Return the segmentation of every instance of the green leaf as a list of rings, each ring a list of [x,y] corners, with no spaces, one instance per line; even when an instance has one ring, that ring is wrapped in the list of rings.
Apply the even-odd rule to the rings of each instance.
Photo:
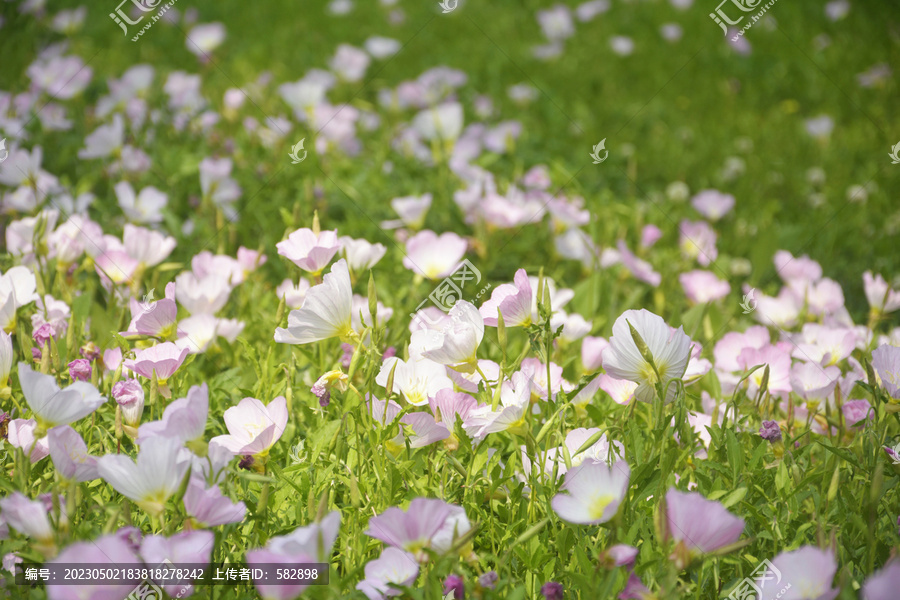
[[[732,492],[722,501],[722,505],[726,508],[729,508],[742,500],[746,495],[748,491],[747,487],[742,487],[737,489]]]

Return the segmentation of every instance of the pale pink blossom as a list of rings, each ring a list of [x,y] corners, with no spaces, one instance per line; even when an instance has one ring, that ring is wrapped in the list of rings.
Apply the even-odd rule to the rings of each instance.
[[[503,284],[494,288],[490,299],[485,301],[478,310],[484,319],[484,325],[496,327],[498,323],[497,311],[502,314],[505,326],[510,327],[531,325],[532,319],[532,312],[533,294],[530,282],[524,269],[518,269],[515,274],[513,284]]]
[[[746,526],[744,520],[733,515],[718,502],[708,500],[696,492],[687,493],[671,488],[666,495],[667,536],[674,541],[676,545],[673,555],[677,565],[684,566],[694,558],[714,551],[737,541]]]
[[[178,348],[174,343],[166,342],[136,352],[135,359],[127,359],[123,362],[125,367],[140,375],[149,379],[155,378],[163,385],[177,370],[187,357],[188,350]]]
[[[734,206],[735,200],[733,196],[713,189],[707,189],[699,192],[692,198],[691,203],[693,207],[705,217],[713,221],[717,221],[730,212]]]
[[[406,255],[403,260],[403,265],[418,274],[433,280],[442,279],[452,274],[457,268],[467,249],[467,241],[454,233],[449,232],[439,235],[429,230],[423,230],[408,240],[406,244]]]
[[[286,257],[303,270],[316,274],[320,273],[328,264],[341,247],[337,237],[337,230],[321,232],[317,235],[310,228],[301,228],[291,233],[287,239],[276,244],[279,254]]]
[[[551,502],[554,511],[564,520],[572,523],[584,525],[595,525],[608,521],[614,517],[627,493],[630,479],[630,468],[624,460],[618,460],[611,467],[602,462],[586,461],[568,471],[565,477],[565,482],[560,489],[565,492],[554,496]]]
[[[706,303],[714,301],[729,295],[731,289],[728,282],[720,279],[716,275],[709,271],[699,270],[695,270],[679,275],[679,280],[684,288],[685,294],[691,302],[698,303]]]
[[[239,404],[226,410],[223,418],[230,434],[215,437],[210,441],[221,445],[237,455],[255,455],[266,454],[282,435],[288,420],[286,400],[282,395],[265,405],[258,399],[246,397]]]

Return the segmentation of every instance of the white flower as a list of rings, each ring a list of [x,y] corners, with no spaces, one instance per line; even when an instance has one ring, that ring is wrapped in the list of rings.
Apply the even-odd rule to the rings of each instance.
[[[274,339],[277,343],[302,344],[314,342],[334,337],[348,340],[352,333],[351,313],[352,309],[352,289],[346,259],[341,259],[334,264],[330,272],[324,276],[324,282],[308,290],[301,309],[290,311],[288,318],[288,328],[276,328]]]
[[[188,50],[198,56],[201,56],[215,50],[224,40],[226,36],[225,26],[215,21],[214,23],[202,24],[193,27],[188,34],[186,42],[186,46]]]
[[[98,459],[97,466],[100,476],[123,495],[132,500],[151,514],[161,513],[167,500],[178,490],[189,465],[189,460],[179,460],[179,455],[183,447],[179,439],[156,436],[143,443],[135,463],[126,456],[118,454],[105,455]]]
[[[661,317],[643,309],[638,311],[632,310],[627,311],[618,318],[613,326],[613,335],[610,339],[610,345],[603,352],[603,366],[612,378],[629,380],[638,384],[635,394],[638,400],[651,403],[656,394],[655,386],[658,381],[666,391],[666,403],[674,400],[676,389],[675,385],[668,385],[670,381],[681,379],[685,372],[690,358],[691,348],[691,341],[681,327],[677,330],[672,330]],[[629,322],[644,341],[656,367],[656,372],[652,366],[642,355],[631,333]]]
[[[432,140],[439,139],[449,141],[457,140],[462,130],[463,122],[463,108],[458,102],[448,102],[420,112],[415,117],[412,123],[413,128],[426,140]]]
[[[358,273],[365,270],[370,269],[383,258],[386,252],[386,247],[380,243],[373,244],[364,239],[355,239],[348,236],[341,236],[338,241],[341,245],[343,254],[347,259],[350,269]]]
[[[120,114],[114,114],[112,123],[100,126],[85,138],[85,147],[78,152],[78,157],[82,159],[101,158],[113,155],[118,150],[122,148],[124,141],[124,123]]]
[[[454,367],[461,371],[471,372],[477,363],[477,350],[484,336],[484,320],[476,307],[467,301],[459,300],[450,311],[451,323],[442,331],[430,330],[426,331],[423,356],[438,363]]]
[[[61,390],[54,377],[33,371],[28,364],[21,362],[18,365],[18,372],[23,394],[29,406],[33,412],[40,426],[46,429],[59,425],[69,424],[90,414],[107,400],[94,386],[86,382],[79,381]]]
[[[411,357],[409,361],[404,361],[396,357],[390,357],[384,361],[375,381],[378,385],[385,386],[392,370],[394,370],[393,385],[394,389],[387,392],[391,393],[395,391],[401,392],[409,404],[417,406],[428,404],[429,399],[434,398],[441,389],[453,389],[453,381],[447,376],[445,367],[429,359],[418,357]]]
[[[161,210],[167,206],[168,196],[153,186],[149,186],[143,189],[136,195],[131,185],[124,181],[117,184],[114,189],[120,206],[129,220],[140,223],[158,223],[162,221],[162,215]]]
[[[146,267],[154,266],[165,260],[176,246],[175,238],[144,228],[126,224],[124,227],[123,240],[126,253]]]
[[[551,502],[553,509],[562,519],[572,523],[589,525],[602,523],[610,520],[616,513],[628,490],[630,474],[629,466],[623,461],[618,461],[610,468],[605,463],[585,462],[567,472],[564,485],[561,489],[570,493],[556,495]]]

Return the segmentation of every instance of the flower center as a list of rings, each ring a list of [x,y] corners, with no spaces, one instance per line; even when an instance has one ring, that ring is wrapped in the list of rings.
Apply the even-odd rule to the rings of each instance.
[[[614,496],[609,494],[602,494],[593,498],[588,508],[589,516],[594,520],[602,518],[607,508],[614,500]]]

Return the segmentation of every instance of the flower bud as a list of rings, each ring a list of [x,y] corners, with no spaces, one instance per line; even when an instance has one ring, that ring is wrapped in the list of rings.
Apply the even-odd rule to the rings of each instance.
[[[69,374],[73,381],[90,381],[92,373],[92,369],[89,361],[85,359],[75,359],[68,364]]]
[[[122,407],[123,417],[126,424],[130,426],[135,427],[139,425],[144,407],[144,392],[142,387],[136,379],[125,379],[115,384],[112,389],[112,394],[117,403]]]

